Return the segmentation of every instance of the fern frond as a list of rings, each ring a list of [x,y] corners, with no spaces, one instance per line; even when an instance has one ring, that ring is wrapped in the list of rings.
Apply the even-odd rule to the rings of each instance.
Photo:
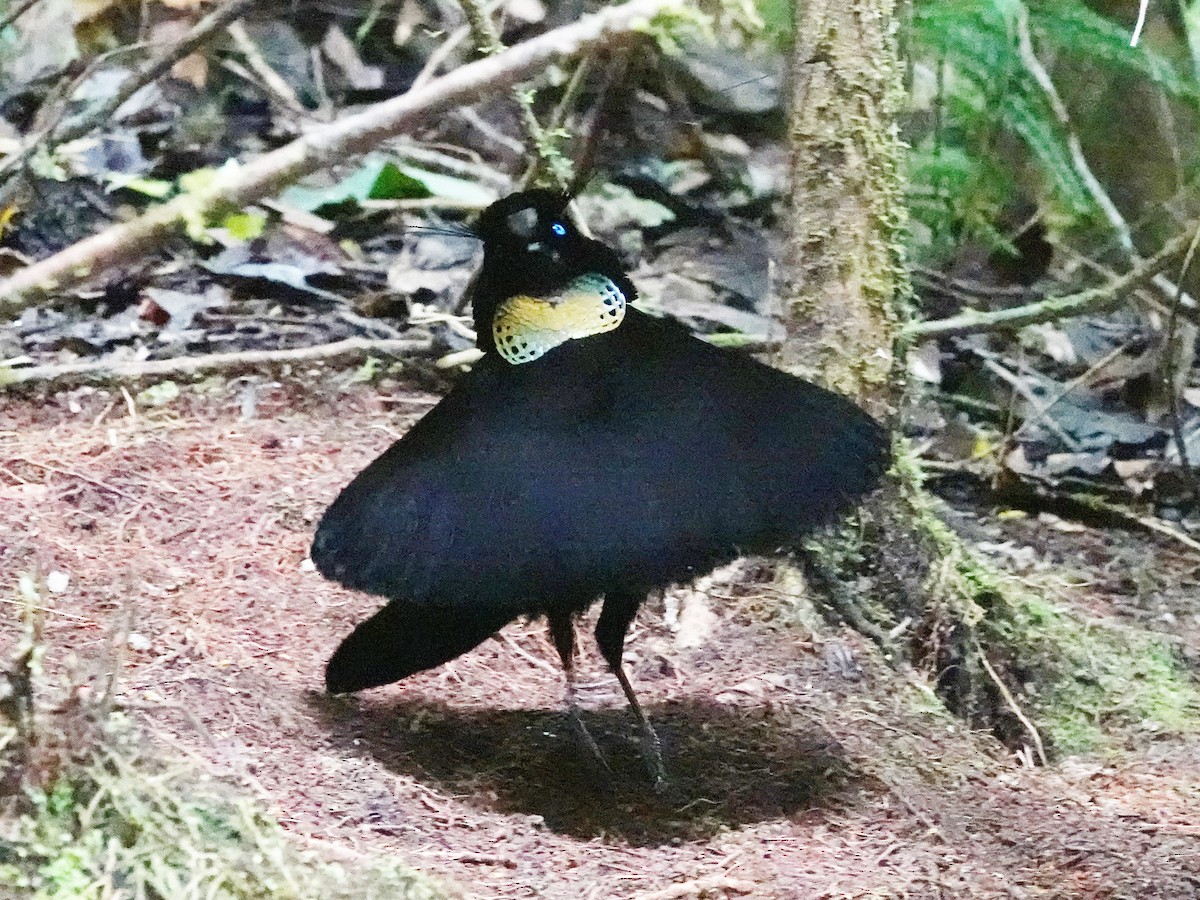
[[[1144,76],[1170,96],[1194,102],[1200,101],[1200,93],[1194,81],[1183,76],[1167,58],[1152,49],[1144,42],[1137,47],[1130,47],[1128,29],[1096,13],[1077,0],[1035,0],[1028,4],[1030,11],[1030,27],[1040,42],[1073,59],[1088,62],[1114,70],[1120,70]]]
[[[998,185],[987,179],[1001,177],[997,167],[975,163],[995,155],[994,135],[1005,131],[1018,137],[1045,181],[1050,200],[1067,218],[1080,224],[1098,217],[1099,209],[1071,157],[1067,135],[1041,88],[1022,60],[1016,30],[1017,16],[1026,14],[1038,45],[1053,49],[1060,59],[1094,66],[1098,71],[1125,72],[1147,78],[1170,97],[1200,106],[1200,90],[1193,79],[1183,76],[1166,57],[1145,47],[1130,48],[1127,30],[1089,9],[1082,0],[925,0],[917,4],[912,21],[911,45],[919,56],[938,60],[946,67],[944,108],[954,127],[940,136],[939,160],[917,159],[913,168],[914,196],[927,195],[913,209],[918,219],[935,214],[937,204],[928,205],[929,185],[941,186],[931,193],[942,194],[957,189],[977,191],[979,196],[964,199],[958,212],[981,214],[996,203]],[[962,219],[975,236],[986,238],[986,223]]]

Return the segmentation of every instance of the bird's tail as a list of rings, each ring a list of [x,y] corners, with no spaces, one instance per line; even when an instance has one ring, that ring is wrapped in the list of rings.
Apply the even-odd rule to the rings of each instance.
[[[326,688],[329,693],[347,693],[394,682],[417,672],[438,666],[470,650],[495,633],[514,617],[507,611],[464,609],[460,607],[417,606],[394,600],[358,626],[338,647],[326,667]]]

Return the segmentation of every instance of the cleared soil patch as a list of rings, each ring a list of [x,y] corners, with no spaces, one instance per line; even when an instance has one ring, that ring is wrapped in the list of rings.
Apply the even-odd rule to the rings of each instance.
[[[878,665],[854,635],[813,634],[763,617],[769,584],[707,599],[714,618],[706,634],[665,625],[662,602],[646,606],[629,639],[631,675],[664,740],[673,793],[650,795],[637,755],[636,732],[617,688],[584,636],[587,719],[616,773],[607,785],[578,751],[561,717],[561,677],[540,623],[519,623],[453,664],[356,698],[335,700],[321,694],[322,665],[340,638],[380,602],[333,586],[302,566],[317,516],[344,483],[437,399],[433,395],[360,386],[342,391],[327,377],[319,394],[288,383],[260,387],[254,418],[246,419],[235,387],[220,384],[185,394],[167,409],[131,411],[120,393],[83,390],[40,398],[0,398],[0,576],[11,586],[22,572],[62,570],[72,577],[47,621],[47,672],[92,671],[123,608],[133,603],[133,640],[127,652],[125,703],[138,724],[167,750],[247,783],[299,839],[326,843],[339,854],[393,853],[479,897],[616,898],[722,897],[805,898],[906,897],[1200,898],[1200,744],[1150,739],[1113,758],[1068,760],[1048,770],[1024,771],[997,743],[942,714],[919,685]],[[850,649],[865,671],[852,679],[833,660]],[[1119,584],[1109,578],[1097,606],[1112,607]],[[7,620],[0,631],[7,643],[17,631]]]

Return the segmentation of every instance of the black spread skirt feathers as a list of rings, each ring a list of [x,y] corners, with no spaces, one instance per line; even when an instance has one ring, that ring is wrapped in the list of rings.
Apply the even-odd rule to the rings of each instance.
[[[873,419],[842,397],[742,356],[712,347],[673,324],[630,310],[620,329],[561,345],[533,364],[513,366],[489,352],[427,416],[345,488],[320,522],[311,555],[321,574],[352,588],[392,598],[388,607],[366,622],[338,649],[327,673],[330,690],[341,691],[386,683],[460,655],[518,616],[573,604],[580,610],[610,591],[647,591],[695,577],[743,553],[769,552],[788,544],[871,488],[889,461],[887,435]]]

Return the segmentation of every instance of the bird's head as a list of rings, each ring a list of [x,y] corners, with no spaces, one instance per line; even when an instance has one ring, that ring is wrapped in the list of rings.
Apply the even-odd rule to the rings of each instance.
[[[621,323],[626,305],[637,297],[616,253],[605,245],[580,233],[567,214],[568,194],[548,189],[534,189],[509,195],[485,209],[474,227],[484,246],[484,261],[473,288],[472,302],[480,349],[497,351],[512,364],[531,362],[564,341],[612,330]]]

